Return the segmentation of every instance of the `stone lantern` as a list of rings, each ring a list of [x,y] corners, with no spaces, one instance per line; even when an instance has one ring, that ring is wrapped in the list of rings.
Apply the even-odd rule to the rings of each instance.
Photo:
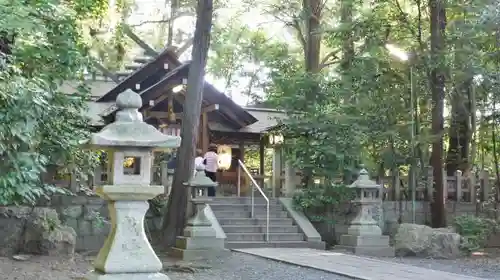
[[[377,221],[373,219],[371,211],[373,206],[380,203],[381,199],[381,189],[380,185],[370,179],[369,175],[366,169],[362,169],[357,180],[348,187],[355,189],[356,196],[352,203],[360,207],[355,218],[350,223],[347,234],[341,235],[340,240],[340,245],[337,249],[345,249],[353,252],[357,254],[379,256],[394,256],[394,249],[389,246],[389,236],[383,236]]]
[[[189,219],[183,233],[183,236],[178,236],[176,240],[176,247],[172,249],[172,254],[177,257],[187,261],[197,260],[217,256],[224,252],[224,238],[218,238],[216,230],[212,224],[218,221],[209,219],[206,214],[206,208],[210,207],[207,203],[213,199],[205,195],[197,196],[200,190],[217,186],[217,183],[213,181],[205,175],[203,166],[196,166],[196,172],[191,180],[186,185],[191,188],[191,201],[195,209],[193,217]],[[204,190],[203,194],[208,193]],[[212,213],[210,209],[208,213]],[[214,218],[216,216],[210,215]]]
[[[213,181],[206,176],[204,166],[200,165],[201,166],[195,166],[195,172],[192,178],[187,184],[191,189],[192,198],[191,200],[194,205],[202,204],[203,205],[212,200],[211,198],[206,196],[208,188],[213,187],[217,187],[218,183]],[[196,195],[201,193],[203,195]]]
[[[126,90],[118,95],[116,102],[118,110],[116,114],[116,121],[106,126],[98,133],[93,134],[87,144],[92,148],[106,151],[109,156],[111,170],[110,181],[105,185],[96,187],[96,192],[99,196],[108,201],[108,205],[111,219],[111,230],[94,263],[94,270],[84,278],[90,280],[139,280],[146,279],[169,280],[168,276],[160,273],[162,269],[162,263],[153,250],[146,236],[144,229],[144,220],[145,214],[149,207],[148,200],[164,193],[164,186],[151,186],[151,170],[154,150],[173,148],[180,146],[180,137],[164,135],[152,126],[143,122],[142,114],[138,110],[142,105],[142,99],[138,94],[130,90]],[[129,164],[128,168],[123,167]]]

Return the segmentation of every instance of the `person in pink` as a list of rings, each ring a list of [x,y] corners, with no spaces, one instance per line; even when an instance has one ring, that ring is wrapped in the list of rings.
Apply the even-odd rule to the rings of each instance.
[[[210,178],[213,182],[217,181],[216,177],[216,173],[218,168],[218,162],[217,147],[215,144],[211,144],[209,147],[207,152],[206,152],[204,157],[205,171],[206,176]],[[214,197],[216,192],[215,191],[215,187],[210,187],[207,191],[207,195],[211,197]]]

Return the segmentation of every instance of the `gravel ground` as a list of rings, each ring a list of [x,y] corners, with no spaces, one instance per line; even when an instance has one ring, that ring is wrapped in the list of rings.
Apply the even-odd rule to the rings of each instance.
[[[277,262],[239,253],[233,252],[224,257],[199,266],[193,266],[196,270],[194,273],[173,271],[167,271],[166,274],[173,280],[259,280],[263,279],[274,280],[347,280],[347,278],[316,270],[299,267]],[[0,279],[11,280],[61,280],[80,279],[90,268],[90,263],[92,258],[83,256],[77,255],[74,261],[62,260],[61,258],[45,257],[32,257],[26,261],[16,261],[9,258],[0,258]],[[205,269],[201,268],[205,265]]]
[[[390,261],[430,269],[449,272],[482,278],[500,280],[500,256],[492,255],[493,256],[479,257],[471,257],[452,260],[432,259],[410,258],[377,258],[386,261]]]

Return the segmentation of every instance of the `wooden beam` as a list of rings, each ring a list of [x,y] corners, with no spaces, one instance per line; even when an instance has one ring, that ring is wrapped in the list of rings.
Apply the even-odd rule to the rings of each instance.
[[[212,104],[202,108],[202,113],[208,113],[214,111],[219,110],[220,107],[219,104]]]
[[[130,26],[126,24],[122,24],[123,32],[137,44],[143,49],[145,50],[145,54],[154,57],[158,56],[159,53],[155,50],[148,44],[138,37],[132,30]]]
[[[143,112],[145,120],[146,119],[153,118],[157,118],[159,119],[164,118],[168,118],[168,112],[162,111],[152,111],[146,110]],[[219,104],[213,104],[215,105],[210,105],[206,107],[203,107],[201,110],[202,115],[215,110],[219,106],[213,106]],[[183,112],[177,112],[176,114],[175,112],[176,118],[177,119],[181,119],[183,115]]]
[[[95,68],[101,72],[102,72],[103,75],[109,78],[116,83],[119,83],[120,81],[117,75],[109,70],[100,63],[94,59],[92,59],[92,62]]]
[[[182,45],[176,50],[176,55],[179,56],[183,54],[188,48],[192,46],[193,42],[193,38],[190,38]]]

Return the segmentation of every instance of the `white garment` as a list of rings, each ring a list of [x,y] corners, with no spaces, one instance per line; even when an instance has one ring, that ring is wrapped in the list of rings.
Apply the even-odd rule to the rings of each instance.
[[[210,151],[206,153],[204,159],[206,160],[205,169],[206,171],[211,172],[216,172],[218,168],[218,158],[217,153]]]
[[[195,158],[194,165],[194,174],[196,174],[197,169],[201,166],[204,170],[205,168],[205,167],[203,163],[204,159],[203,157],[199,156]]]

